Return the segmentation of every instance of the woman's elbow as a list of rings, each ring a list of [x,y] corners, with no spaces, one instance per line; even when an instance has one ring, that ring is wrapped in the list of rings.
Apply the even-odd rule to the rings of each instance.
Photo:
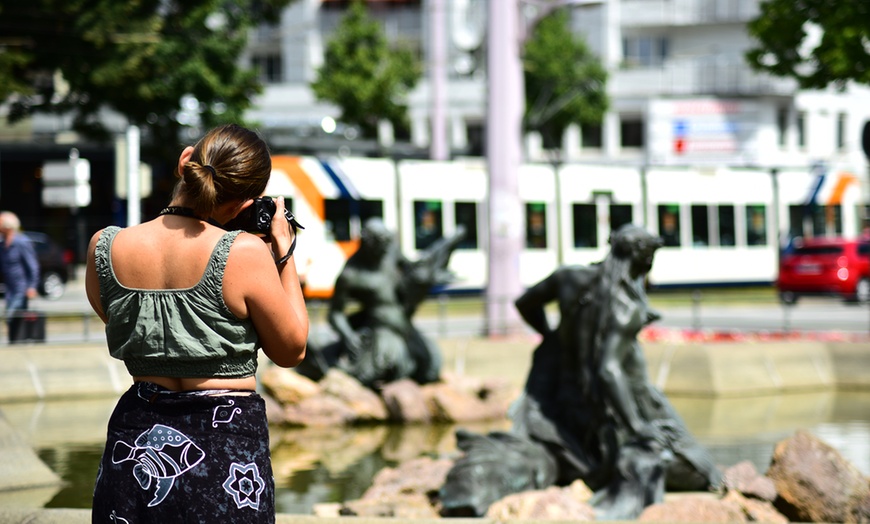
[[[306,355],[307,346],[303,343],[300,347],[286,348],[278,354],[269,356],[271,361],[279,367],[286,368],[292,368],[297,366],[302,362]]]

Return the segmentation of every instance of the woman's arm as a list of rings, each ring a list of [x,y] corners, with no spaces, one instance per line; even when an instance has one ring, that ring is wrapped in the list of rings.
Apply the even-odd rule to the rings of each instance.
[[[305,356],[309,327],[309,320],[293,257],[279,264],[275,262],[288,252],[295,236],[284,217],[284,199],[280,196],[276,201],[277,207],[275,217],[282,217],[272,221],[271,242],[267,244],[257,237],[247,234],[239,235],[231,250],[224,276],[224,294],[236,297],[242,297],[244,306],[256,329],[265,354],[276,364],[283,367],[297,366]]]

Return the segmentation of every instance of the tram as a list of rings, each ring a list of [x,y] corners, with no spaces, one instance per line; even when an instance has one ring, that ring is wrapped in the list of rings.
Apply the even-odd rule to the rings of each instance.
[[[761,169],[726,167],[648,167],[585,163],[560,165],[529,163],[519,167],[520,218],[524,247],[518,258],[522,286],[530,286],[563,264],[590,264],[606,257],[610,231],[626,223],[637,223],[664,239],[648,278],[652,287],[769,284],[776,280],[780,252],[794,238],[812,236],[856,237],[861,231],[865,211],[858,177],[847,168],[810,166],[803,168]],[[451,257],[450,268],[457,277],[446,292],[479,292],[485,288],[487,271],[488,193],[487,167],[484,158],[442,161],[359,158],[322,158],[275,155],[268,194],[285,196],[289,207],[306,229],[300,233],[296,261],[308,298],[329,298],[335,280],[347,258],[357,249],[362,225],[368,217],[379,217],[396,233],[402,253],[412,259],[436,239],[453,234],[461,224],[468,232]]]

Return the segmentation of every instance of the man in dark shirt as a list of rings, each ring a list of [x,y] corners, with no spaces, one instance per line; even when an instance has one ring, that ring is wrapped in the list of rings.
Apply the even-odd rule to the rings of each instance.
[[[6,316],[10,344],[15,341],[15,335],[22,320],[22,313],[28,309],[28,300],[37,296],[37,287],[40,275],[38,262],[33,245],[28,237],[20,232],[20,221],[14,213],[4,210],[0,215],[0,234],[3,240],[0,244],[0,268],[5,286]]]

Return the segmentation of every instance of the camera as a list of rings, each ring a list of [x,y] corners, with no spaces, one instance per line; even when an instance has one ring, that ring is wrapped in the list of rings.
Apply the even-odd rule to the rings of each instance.
[[[228,230],[241,230],[249,232],[268,239],[270,235],[271,222],[276,212],[277,206],[274,200],[269,196],[255,198],[253,204],[242,211],[235,218],[224,224],[224,228]],[[293,230],[294,234],[300,229],[304,229],[304,227],[296,221],[295,217],[290,211],[285,208],[284,215]]]

